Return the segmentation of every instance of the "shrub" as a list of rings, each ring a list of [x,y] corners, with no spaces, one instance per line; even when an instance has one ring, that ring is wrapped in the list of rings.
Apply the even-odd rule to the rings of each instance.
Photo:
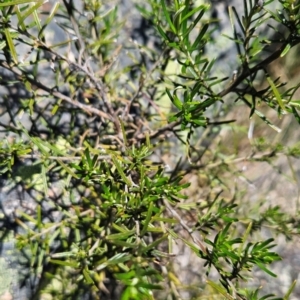
[[[299,122],[299,101],[294,96],[299,86],[288,87],[268,73],[268,66],[275,60],[289,54],[289,50],[300,42],[298,1],[269,1],[245,0],[242,17],[233,6],[228,10],[233,31],[227,38],[236,48],[238,60],[229,63],[238,66],[232,74],[222,75],[217,66],[228,62],[213,58],[209,51],[219,37],[215,35],[215,21],[210,15],[210,5],[186,0],[151,0],[136,5],[147,33],[135,32],[141,42],[130,39],[128,26],[117,6],[96,1],[66,1],[46,4],[42,1],[14,0],[0,3],[1,60],[2,116],[1,127],[6,136],[1,142],[1,164],[2,188],[9,186],[23,194],[22,207],[9,210],[2,199],[3,220],[2,241],[12,229],[15,233],[17,255],[22,254],[20,274],[23,284],[31,285],[30,300],[50,296],[54,299],[180,299],[184,290],[173,262],[175,255],[173,247],[181,243],[193,253],[200,268],[196,283],[187,288],[189,298],[209,297],[216,299],[275,299],[273,295],[262,295],[258,287],[252,289],[247,283],[254,266],[275,277],[268,265],[282,258],[271,249],[275,246],[273,238],[258,239],[256,234],[264,224],[272,224],[274,232],[280,232],[289,238],[298,231],[299,220],[287,214],[278,206],[272,206],[260,211],[253,206],[248,208],[254,215],[243,215],[242,188],[230,193],[228,175],[234,178],[238,172],[233,164],[239,160],[272,162],[277,156],[299,157],[299,148],[267,143],[261,139],[254,142],[255,154],[242,158],[228,155],[222,143],[214,141],[221,128],[232,125],[234,121],[225,116],[240,104],[249,108],[249,117],[256,115],[277,132],[279,128],[269,120],[259,107],[266,106],[280,117],[289,113]],[[196,197],[189,188],[191,175],[198,179]],[[267,25],[277,34],[268,36],[262,32]],[[269,6],[273,2],[281,6],[278,11]],[[288,298],[294,287],[294,282],[283,299]]]

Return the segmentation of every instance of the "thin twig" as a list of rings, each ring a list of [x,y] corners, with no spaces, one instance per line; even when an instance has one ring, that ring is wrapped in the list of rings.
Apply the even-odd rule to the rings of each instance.
[[[63,100],[67,102],[73,106],[77,107],[89,114],[93,114],[112,121],[113,120],[111,116],[110,116],[106,113],[100,110],[90,106],[81,103],[63,94],[48,87],[29,76],[26,76],[26,80],[27,80],[35,87],[45,91],[46,92],[50,95],[52,95],[57,98]],[[5,62],[4,61],[0,61],[0,66],[4,67],[6,69],[11,71],[17,78],[19,80],[22,82],[24,79],[24,74],[21,73],[21,71],[15,69],[10,66]]]
[[[243,68],[241,74],[237,76],[235,80],[231,83],[229,87],[226,88],[217,95],[222,98],[223,97],[228,94],[235,91],[235,88],[244,80],[248,77],[254,74],[260,70],[262,70],[266,68],[269,64],[278,58],[279,58],[283,51],[286,47],[288,44],[288,42],[285,42],[274,52],[268,57],[253,67],[252,68],[244,67]]]
[[[193,230],[189,227],[187,225],[182,219],[178,213],[172,208],[168,201],[164,199],[163,201],[166,208],[170,211],[174,218],[176,218],[180,224],[186,231],[189,235],[195,244],[199,246],[203,253],[207,254],[207,250],[202,241],[195,237]]]

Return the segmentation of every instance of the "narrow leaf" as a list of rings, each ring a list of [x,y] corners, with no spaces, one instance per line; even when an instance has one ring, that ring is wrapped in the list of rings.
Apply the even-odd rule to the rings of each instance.
[[[17,6],[15,7],[18,20],[18,23],[21,29],[24,31],[26,30],[26,27],[23,21],[21,13],[19,6]]]
[[[93,166],[92,165],[92,160],[90,156],[89,148],[86,148],[84,152],[86,161],[87,161],[89,168],[90,170]]]
[[[177,31],[171,19],[170,15],[166,6],[165,0],[162,0],[161,2],[164,14],[164,16],[166,19],[171,29],[174,33],[177,33]]]
[[[70,261],[54,260],[52,259],[48,262],[55,264],[64,266],[69,267],[77,268],[78,267],[78,263],[74,261]]]
[[[270,77],[271,76],[267,76],[267,79],[274,94],[277,101],[279,105],[282,110],[286,111],[286,109],[283,102],[280,94],[274,83]]]
[[[11,55],[15,64],[18,64],[18,60],[16,50],[11,36],[10,32],[8,28],[6,28],[5,27],[4,32],[6,39],[10,52]],[[0,6],[1,8],[1,4]]]
[[[127,145],[127,139],[125,131],[124,123],[122,121],[120,117],[118,117],[119,123],[121,128],[124,144],[126,147]]]
[[[56,2],[53,7],[50,13],[45,21],[44,26],[44,27],[48,25],[52,20],[54,18],[55,14],[57,11],[59,7],[60,3],[58,2]]]
[[[167,239],[168,238],[168,234],[166,234],[161,237],[155,240],[154,242],[143,248],[142,247],[142,252],[145,253],[146,253],[150,250],[156,250],[157,246]]]
[[[283,300],[284,298],[284,300],[288,300],[290,296],[296,285],[297,282],[298,281],[294,280],[287,292],[284,296]]]
[[[259,111],[256,109],[255,110],[255,114],[257,115],[267,124],[273,129],[278,132],[279,132],[283,131],[278,127],[272,123],[266,118],[264,114],[263,114]]]
[[[42,175],[43,188],[45,196],[47,197],[48,193],[48,187],[46,173],[46,168],[44,164],[42,164],[42,168],[41,177]]]
[[[134,228],[133,230],[126,232],[113,234],[106,236],[106,238],[107,240],[126,239],[131,236],[136,232]]]
[[[234,300],[234,299],[231,295],[230,296],[227,292],[223,287],[217,284],[216,283],[209,280],[206,280],[207,284],[211,286],[212,288],[218,292],[228,300]]]
[[[83,275],[85,279],[87,284],[94,284],[94,282],[89,273],[91,272],[89,271],[87,265],[83,270]]]
[[[183,35],[184,37],[188,35],[191,32],[201,19],[203,16],[205,11],[203,8],[203,11],[202,9],[196,18],[191,24],[190,26]]]
[[[150,204],[148,208],[147,214],[142,230],[140,234],[141,234],[142,237],[147,231],[148,227],[148,226],[150,222],[152,216],[153,202],[150,202]]]
[[[268,274],[273,277],[277,277],[277,275],[272,272],[268,269],[261,263],[257,261],[255,261],[255,263],[260,269],[264,271]]]
[[[171,94],[169,90],[169,89],[166,88],[166,92],[170,99],[173,104],[180,110],[181,110],[182,103],[180,102],[181,103],[176,102],[174,98]]]
[[[201,41],[202,41],[205,34],[209,26],[210,25],[206,23],[206,25],[205,23],[197,37],[192,46],[192,49],[196,49],[200,47],[199,45]]]
[[[0,3],[0,7],[11,6],[16,6],[16,5],[29,3],[36,2],[36,0],[14,0],[16,1],[12,1],[4,2]]]
[[[40,8],[45,2],[44,0],[41,0],[37,1],[33,1],[37,3],[36,4],[28,8],[19,19],[19,25],[23,24],[24,20],[28,17],[33,15],[36,14],[38,8]],[[39,29],[40,31],[40,28]]]
[[[117,159],[112,155],[111,157],[114,164],[119,174],[127,185],[130,186],[132,186],[132,184],[130,180],[128,179],[123,171],[123,170]]]
[[[241,30],[245,36],[245,30],[244,26],[241,21],[239,15],[236,10],[235,7],[232,7],[232,11],[234,12],[236,18]]]
[[[282,52],[280,56],[281,57],[285,56],[289,51],[291,48],[291,44],[287,44],[283,51]]]
[[[182,105],[183,107],[182,103],[176,94],[174,93],[173,101],[172,101],[175,106],[180,110],[182,110]]]
[[[167,36],[164,31],[158,23],[156,26],[158,30],[161,35],[166,41],[170,41],[168,37]]]
[[[192,10],[188,13],[182,18],[181,22],[183,22],[188,18],[193,15],[197,12],[201,10],[200,14],[197,16],[198,19],[199,15],[201,15],[201,17],[196,21],[198,22],[200,20],[204,13],[207,9],[210,6],[208,5],[201,5],[197,7]]]
[[[62,167],[65,171],[73,177],[77,179],[79,179],[79,177],[70,169],[72,168],[69,168],[66,164],[61,161],[62,160],[57,159],[57,161]]]

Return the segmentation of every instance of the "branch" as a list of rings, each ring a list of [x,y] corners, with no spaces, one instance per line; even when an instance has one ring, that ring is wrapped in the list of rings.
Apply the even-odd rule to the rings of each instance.
[[[158,137],[168,131],[171,131],[177,126],[181,123],[181,120],[177,120],[164,126],[156,131],[148,135],[150,139],[153,139]],[[143,134],[139,134],[135,139],[142,143],[146,141],[146,137],[147,133],[141,133]]]
[[[45,91],[46,92],[50,95],[52,95],[57,98],[65,101],[76,107],[77,107],[89,114],[93,114],[108,120],[113,121],[111,116],[110,116],[106,113],[93,107],[83,104],[65,95],[46,86],[18,70],[17,70],[10,66],[5,62],[4,61],[0,61],[0,66],[12,72],[17,78],[20,82],[23,82],[24,78],[24,74],[26,76],[26,80],[27,80],[35,87]]]
[[[218,96],[222,98],[223,97],[228,94],[235,91],[235,88],[244,80],[248,77],[260,70],[261,70],[265,69],[267,65],[268,65],[275,60],[280,57],[281,54],[285,48],[289,43],[289,37],[286,42],[281,45],[281,47],[271,54],[271,55],[255,66],[251,68],[247,67],[249,66],[244,66],[243,65],[241,74],[231,83],[231,85],[219,93]]]

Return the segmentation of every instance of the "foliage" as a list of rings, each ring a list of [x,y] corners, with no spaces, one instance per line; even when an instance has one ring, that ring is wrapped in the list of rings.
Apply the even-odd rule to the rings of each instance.
[[[206,276],[197,278],[198,291],[189,295],[196,299],[205,295],[207,291],[224,299],[275,299],[273,295],[265,295],[246,286],[254,266],[275,277],[268,265],[282,258],[271,249],[275,246],[274,239],[256,240],[255,234],[263,226],[272,224],[274,231],[290,237],[299,232],[299,216],[289,216],[278,206],[255,212],[255,217],[243,216],[238,191],[230,198],[222,195],[218,187],[226,188],[225,174],[238,172],[233,165],[240,160],[272,163],[277,156],[299,157],[299,146],[267,145],[262,139],[253,144],[254,153],[248,157],[234,157],[222,152],[212,137],[205,148],[203,139],[235,121],[222,118],[222,113],[242,103],[249,107],[249,117],[256,115],[272,128],[279,131],[260,109],[263,103],[281,117],[291,113],[299,123],[299,100],[294,97],[299,86],[284,88],[285,84],[268,72],[269,63],[288,54],[290,49],[300,43],[300,2],[288,0],[272,1],[243,0],[244,10],[241,17],[234,6],[228,10],[234,34],[227,39],[237,48],[238,66],[232,75],[222,77],[217,70],[218,59],[212,59],[206,48],[214,43],[215,20],[210,17],[210,5],[186,0],[150,0],[136,6],[152,33],[153,46],[126,38],[125,22],[117,7],[97,1],[87,0],[76,4],[66,0],[46,6],[43,1],[15,0],[0,2],[0,51],[1,84],[4,89],[1,106],[3,118],[0,125],[6,137],[1,140],[0,157],[1,186],[12,184],[27,194],[28,208],[19,208],[9,216],[3,209],[7,230],[3,230],[2,241],[12,227],[16,234],[16,246],[24,255],[23,281],[32,283],[31,299],[39,299],[43,293],[55,299],[171,299],[181,299],[180,277],[173,269],[173,245],[181,242],[195,254]],[[204,198],[190,196],[188,176],[193,174],[205,179],[209,192]],[[165,158],[174,146],[183,157],[174,162]],[[266,24],[277,33],[270,37],[261,35],[260,31]],[[282,6],[278,11],[270,7],[273,1]],[[292,293],[294,283],[287,292],[285,299]],[[261,89],[258,79],[268,84]],[[61,37],[50,34],[54,29]],[[189,222],[189,214],[193,215],[194,222]]]

